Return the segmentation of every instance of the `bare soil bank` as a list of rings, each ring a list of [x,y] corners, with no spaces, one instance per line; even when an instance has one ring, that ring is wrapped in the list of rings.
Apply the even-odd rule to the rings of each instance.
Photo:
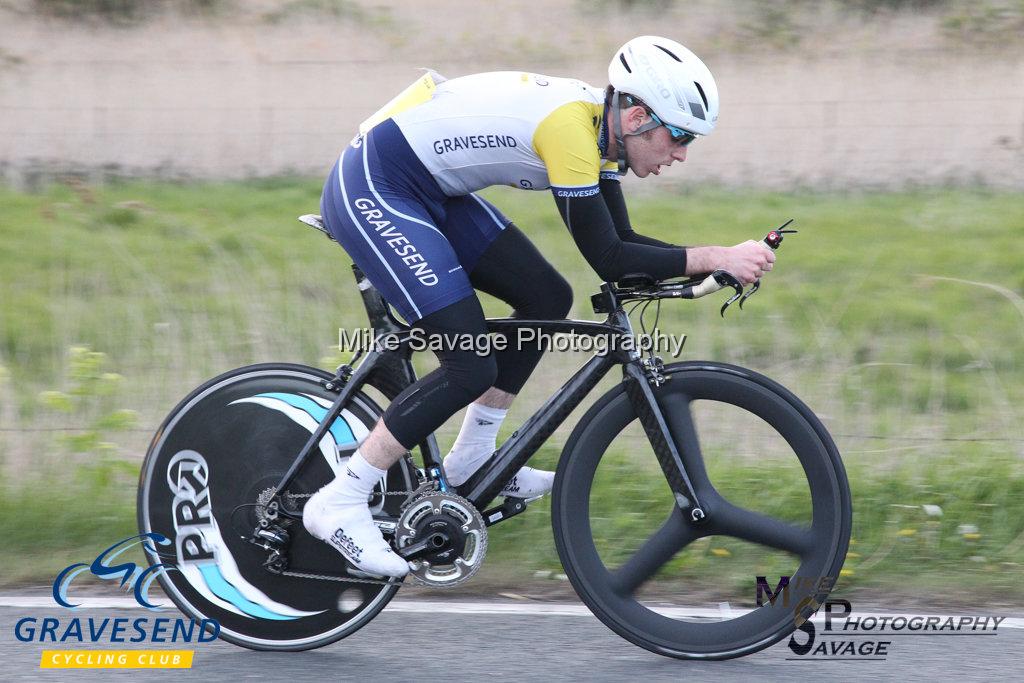
[[[756,28],[730,4],[703,2],[689,15],[677,7],[661,13],[587,14],[571,1],[529,10],[448,1],[413,7],[365,3],[346,16],[315,17],[299,14],[269,19],[268,11],[282,3],[258,3],[250,13],[203,21],[164,16],[130,28],[48,21],[0,10],[0,176],[21,185],[57,172],[211,178],[324,173],[361,120],[417,76],[417,67],[432,66],[450,77],[484,70],[524,69],[604,84],[607,55],[631,34],[658,31],[693,45],[715,71],[722,95],[722,115],[716,135],[694,146],[687,164],[644,186],[706,182],[774,188],[894,188],[919,185],[972,184],[1024,188],[1024,51],[1019,44],[980,50],[939,40],[931,19],[897,14],[871,23],[818,16],[796,51],[771,46],[789,28]]]

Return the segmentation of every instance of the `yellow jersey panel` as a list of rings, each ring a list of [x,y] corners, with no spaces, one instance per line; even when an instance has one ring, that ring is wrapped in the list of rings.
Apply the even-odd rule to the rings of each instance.
[[[522,72],[492,72],[451,79],[437,84],[431,99],[396,113],[392,117],[415,153],[448,196],[461,196],[495,184],[537,190],[551,188],[575,197],[585,190],[596,194],[599,177],[615,169],[615,163],[602,160],[598,146],[603,106],[603,91],[580,81]]]
[[[571,189],[588,194],[595,194],[601,165],[600,153],[596,143],[601,123],[601,105],[579,100],[563,104],[539,123],[534,134],[533,148],[546,165],[550,186],[562,189]]]

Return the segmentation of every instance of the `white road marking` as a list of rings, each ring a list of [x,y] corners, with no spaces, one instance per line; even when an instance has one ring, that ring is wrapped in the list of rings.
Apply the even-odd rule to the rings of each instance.
[[[557,616],[594,617],[584,605],[570,603],[453,601],[394,600],[384,609],[389,612],[424,614],[538,615]],[[721,607],[705,608],[678,606],[654,606],[656,612],[670,618],[697,618],[720,619],[723,613]],[[111,597],[83,597],[74,599],[82,604],[80,609],[143,609],[133,598]],[[0,596],[0,607],[59,609],[51,596]],[[943,620],[949,617],[956,619],[962,616],[984,617],[991,616],[982,610],[970,615],[864,612],[855,610],[853,616],[863,619],[867,617],[939,617]],[[999,624],[999,628],[1024,629],[1024,618],[1007,617]],[[733,608],[730,613],[737,617],[751,610]],[[824,615],[820,612],[811,620],[817,623],[824,622]],[[833,615],[833,621],[842,620],[842,615]],[[174,610],[173,605],[167,602],[167,609]]]

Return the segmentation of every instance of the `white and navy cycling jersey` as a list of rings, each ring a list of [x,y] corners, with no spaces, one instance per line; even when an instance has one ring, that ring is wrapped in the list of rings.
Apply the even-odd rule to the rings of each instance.
[[[597,143],[603,114],[603,92],[578,80],[520,72],[491,72],[456,78],[439,83],[428,101],[391,114],[412,149],[448,196],[461,196],[496,184],[534,190],[551,189],[558,196],[576,197],[598,194],[599,177],[618,177],[615,162],[602,160]]]
[[[428,74],[367,120],[358,135],[341,155],[324,186],[320,209],[328,230],[393,306],[411,323],[474,293],[468,276],[483,253],[511,221],[474,192],[496,184],[535,190],[551,188],[578,247],[598,273],[613,278],[615,268],[667,277],[683,274],[685,259],[684,250],[632,233],[617,183],[604,183],[615,188],[615,192],[602,193],[601,180],[618,177],[615,162],[602,160],[599,145],[603,115],[602,93],[580,81],[516,72],[499,72],[469,76],[436,83]],[[569,216],[570,210],[584,213],[574,222]],[[619,217],[614,226],[611,210]]]

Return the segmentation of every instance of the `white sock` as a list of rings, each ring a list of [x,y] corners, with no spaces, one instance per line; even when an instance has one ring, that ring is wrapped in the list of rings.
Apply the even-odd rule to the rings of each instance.
[[[366,505],[376,484],[386,475],[386,471],[371,465],[357,449],[347,462],[347,470],[338,476],[324,488],[329,491],[332,506]]]
[[[507,409],[493,408],[477,403],[471,403],[468,408],[459,434],[450,452],[444,459],[444,467],[449,483],[455,486],[460,485],[466,481],[489,459],[496,449],[496,439],[501,425],[507,414]]]

